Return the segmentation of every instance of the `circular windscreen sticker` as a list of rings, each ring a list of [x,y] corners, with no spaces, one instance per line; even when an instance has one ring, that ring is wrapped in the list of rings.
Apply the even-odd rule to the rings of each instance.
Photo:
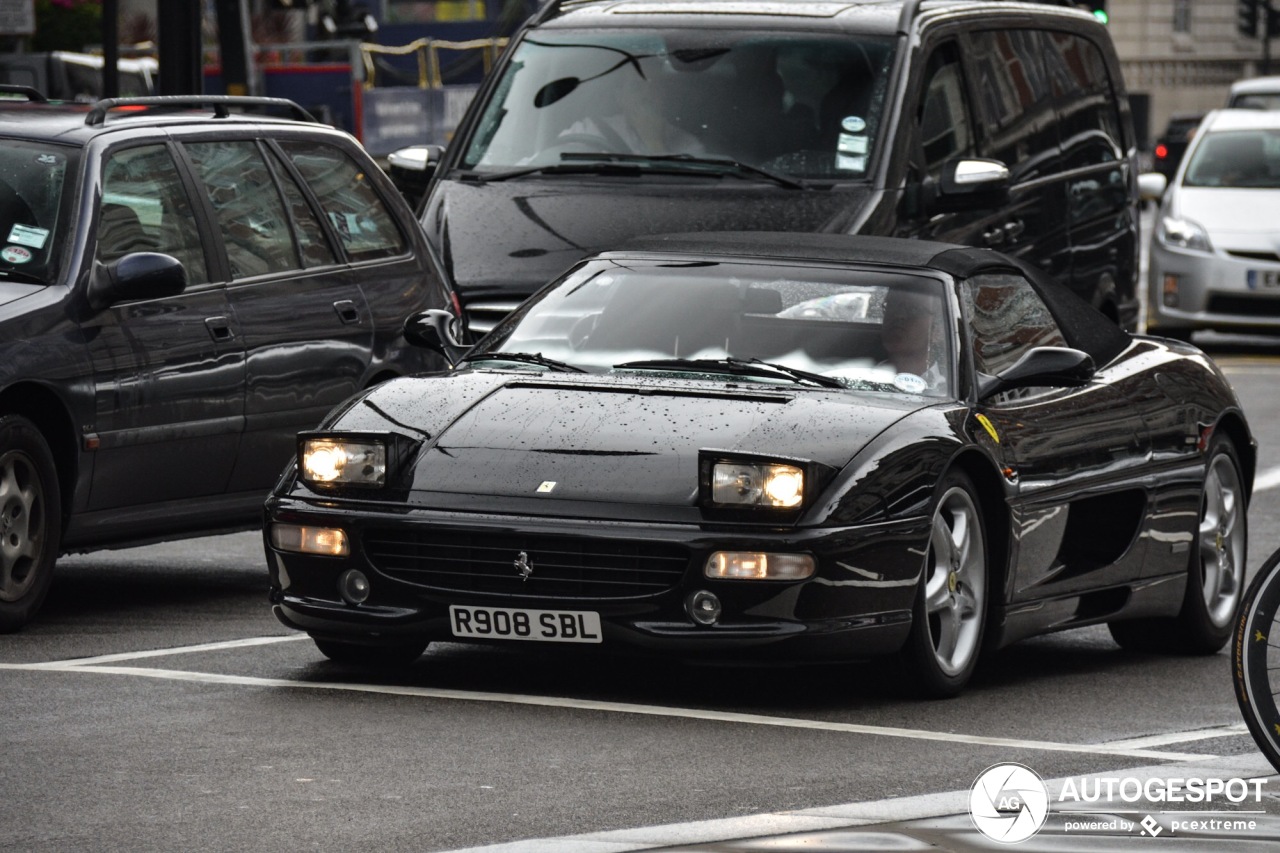
[[[8,246],[0,251],[0,258],[11,264],[24,264],[32,260],[32,254],[28,249],[18,246]]]
[[[850,116],[844,118],[841,123],[842,129],[849,133],[859,133],[866,129],[866,123],[863,118],[856,116]]]
[[[894,376],[893,383],[898,389],[906,393],[921,394],[927,390],[928,386],[926,381],[921,377],[915,374],[905,373],[899,373]]]

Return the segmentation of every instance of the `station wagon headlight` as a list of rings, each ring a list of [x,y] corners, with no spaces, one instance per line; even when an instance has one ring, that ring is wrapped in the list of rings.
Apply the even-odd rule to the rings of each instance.
[[[387,444],[383,441],[364,438],[359,439],[339,436],[321,437],[300,437],[298,451],[298,468],[301,478],[310,485],[381,487],[386,484],[387,468]]]
[[[1161,217],[1157,232],[1158,239],[1163,243],[1173,247],[1204,252],[1212,252],[1207,233],[1203,227],[1188,219],[1166,215]]]

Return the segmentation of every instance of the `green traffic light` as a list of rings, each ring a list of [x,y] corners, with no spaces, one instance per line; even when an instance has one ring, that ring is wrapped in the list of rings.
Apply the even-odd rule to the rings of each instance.
[[[1095,9],[1092,13],[1095,18],[1104,25],[1109,23],[1109,16],[1105,9]]]

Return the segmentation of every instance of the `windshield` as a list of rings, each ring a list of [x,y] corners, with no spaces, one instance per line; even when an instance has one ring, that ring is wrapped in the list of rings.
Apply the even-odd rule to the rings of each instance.
[[[0,250],[0,280],[50,283],[55,276],[56,246],[60,245],[61,213],[64,186],[69,164],[75,150],[66,147],[6,139],[0,145],[0,232],[4,237]]]
[[[865,174],[882,111],[892,42],[885,38],[699,31],[591,31],[585,32],[539,32],[520,43],[466,148],[461,167],[487,173],[561,164],[566,154],[684,155],[721,158],[799,178],[859,178]]]
[[[553,287],[541,292],[482,341],[469,360],[474,366],[537,370],[558,369],[689,376],[730,375],[737,381],[821,385],[882,392],[949,396],[953,386],[951,322],[943,281],[927,277],[856,269],[741,262],[626,260],[596,260],[579,267]]]
[[[1203,138],[1191,156],[1183,182],[1184,186],[1199,187],[1247,188],[1280,189],[1280,130],[1259,129],[1255,130],[1213,132]]]

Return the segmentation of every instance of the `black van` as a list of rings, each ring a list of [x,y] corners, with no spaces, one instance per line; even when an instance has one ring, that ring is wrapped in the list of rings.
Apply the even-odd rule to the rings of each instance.
[[[797,5],[760,0],[564,0],[548,3],[518,34],[475,98],[446,152],[432,150],[426,168],[434,170],[420,218],[460,291],[472,333],[485,332],[527,295],[584,255],[641,234],[706,230],[781,230],[909,236],[991,247],[1028,260],[1059,278],[1130,330],[1137,319],[1138,219],[1134,131],[1117,59],[1105,27],[1077,8],[1032,3],[941,0],[811,0]]]

